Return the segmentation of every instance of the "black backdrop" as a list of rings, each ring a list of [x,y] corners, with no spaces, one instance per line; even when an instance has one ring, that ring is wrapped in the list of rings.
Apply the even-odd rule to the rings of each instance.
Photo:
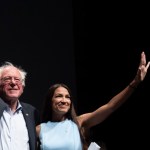
[[[48,89],[51,84],[59,82],[63,82],[69,85],[73,90],[76,94],[76,85],[75,79],[73,42],[72,17],[72,12],[71,1],[31,1],[22,1],[5,1],[1,2],[0,7],[1,14],[0,33],[1,42],[0,47],[0,62],[9,61],[13,62],[14,64],[22,66],[27,72],[27,78],[26,87],[22,99],[35,105],[40,109],[40,105],[43,97],[45,93]]]
[[[40,109],[42,98],[50,85],[57,82],[65,82],[72,90],[74,95],[77,99],[77,106],[78,114],[95,110],[99,106],[107,102],[113,96],[127,85],[132,80],[136,73],[140,58],[140,53],[144,50],[147,55],[147,59],[150,60],[149,45],[149,31],[147,17],[147,9],[139,4],[123,4],[118,5],[109,3],[107,4],[95,2],[73,1],[66,0],[64,1],[22,1],[4,1],[0,2],[1,23],[0,24],[0,63],[6,61],[10,61],[17,65],[20,65],[28,72],[25,90],[21,100],[32,104]],[[103,141],[109,150],[144,149],[148,147],[147,137],[149,137],[149,125],[148,121],[149,107],[149,86],[150,74],[148,74],[145,80],[125,104],[121,107],[106,120],[101,124],[92,129],[92,135],[93,141],[99,142]]]
[[[108,2],[74,1],[75,8],[74,11],[75,40],[76,64],[78,103],[80,113],[94,111],[98,106],[107,102],[113,96],[125,87],[132,80],[136,73],[140,58],[141,51],[145,51],[148,60],[150,60],[149,45],[150,40],[149,35],[150,31],[148,18],[149,14],[147,4],[143,3],[133,2],[120,3],[116,2]],[[146,149],[149,147],[147,138],[149,135],[149,125],[148,121],[149,107],[149,86],[150,74],[148,74],[144,82],[143,82],[125,104],[121,107],[106,120],[101,124],[93,128],[93,141],[101,142],[102,140],[106,145],[109,150],[121,150]]]

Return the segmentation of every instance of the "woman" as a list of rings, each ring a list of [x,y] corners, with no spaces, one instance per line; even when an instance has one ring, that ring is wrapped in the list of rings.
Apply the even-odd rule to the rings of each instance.
[[[150,64],[150,62],[149,61],[146,65],[146,57],[144,52],[141,53],[141,58],[139,67],[136,75],[132,82],[119,93],[115,96],[107,103],[96,110],[92,112],[83,114],[77,117],[74,107],[70,89],[64,84],[58,84],[52,85],[49,89],[43,106],[41,118],[42,119],[42,123],[36,127],[37,134],[39,137],[41,150],[87,150],[87,149],[89,145],[88,134],[88,130],[92,127],[96,125],[101,123],[103,121],[118,108],[126,101],[133,92],[140,82],[144,80],[146,74]]]

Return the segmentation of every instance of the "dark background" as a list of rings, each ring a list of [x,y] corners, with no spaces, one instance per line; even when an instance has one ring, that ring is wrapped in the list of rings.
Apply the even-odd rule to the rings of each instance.
[[[107,2],[107,3],[95,1],[90,2],[81,0],[72,1],[68,0],[62,1],[58,0],[54,1],[38,1],[30,0],[22,1],[4,1],[0,2],[0,11],[1,15],[0,24],[0,63],[6,61],[10,61],[15,64],[21,66],[28,72],[27,77],[25,91],[20,100],[33,104],[39,109],[44,96],[51,84],[59,82],[66,83],[72,90],[77,101],[76,104],[78,114],[92,111],[109,101],[112,97],[124,88],[135,76],[139,63],[141,51],[145,51],[148,60],[150,60],[149,45],[149,12],[148,5],[143,3],[123,3]],[[149,129],[149,98],[150,100],[149,87],[150,73],[148,73],[144,81],[136,90],[126,103],[122,106],[107,119],[103,123],[92,128],[92,140],[98,143],[104,142],[108,150],[146,149],[150,146],[148,145]]]

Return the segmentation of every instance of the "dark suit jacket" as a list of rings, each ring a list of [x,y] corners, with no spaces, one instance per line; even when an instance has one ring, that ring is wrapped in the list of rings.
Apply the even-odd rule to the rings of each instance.
[[[28,131],[29,139],[30,150],[36,150],[37,148],[37,142],[36,133],[35,126],[39,124],[40,119],[39,118],[39,113],[37,109],[31,105],[26,103],[20,102],[22,106],[23,109],[22,110],[23,115],[25,120]],[[4,111],[7,105],[0,97],[0,119],[3,114],[3,110]]]

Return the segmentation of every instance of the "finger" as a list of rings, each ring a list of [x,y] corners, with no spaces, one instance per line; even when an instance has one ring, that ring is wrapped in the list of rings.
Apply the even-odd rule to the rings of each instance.
[[[146,71],[148,69],[150,65],[150,61],[149,61],[146,66]]]
[[[140,67],[142,65],[146,65],[146,57],[144,52],[141,53],[141,54]]]

